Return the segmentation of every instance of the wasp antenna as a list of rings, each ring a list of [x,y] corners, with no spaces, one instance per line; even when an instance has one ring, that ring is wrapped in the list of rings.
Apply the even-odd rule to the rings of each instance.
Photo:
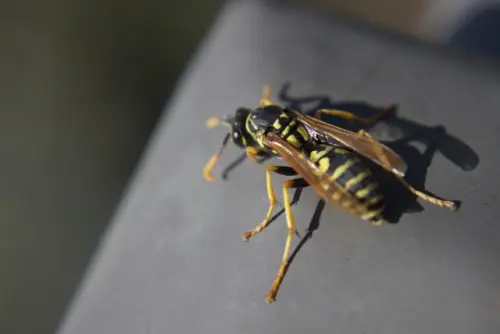
[[[221,121],[219,117],[210,117],[205,123],[206,127],[209,128],[213,128],[217,126],[221,123]]]
[[[219,117],[210,117],[205,123],[206,127],[209,128],[213,128],[219,125],[222,125],[230,128],[231,126],[231,124],[229,120],[223,119]]]

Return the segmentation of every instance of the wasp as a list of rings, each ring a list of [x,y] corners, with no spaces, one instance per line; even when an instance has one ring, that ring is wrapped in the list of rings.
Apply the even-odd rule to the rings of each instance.
[[[377,115],[367,118],[362,118],[344,110],[318,109],[313,117],[288,108],[281,107],[270,99],[270,88],[265,84],[259,104],[255,109],[238,108],[233,116],[215,117],[208,119],[206,125],[210,128],[220,125],[230,128],[218,152],[214,154],[204,168],[204,176],[207,181],[214,181],[211,172],[231,138],[235,145],[245,150],[248,157],[255,162],[260,163],[266,158],[275,157],[285,162],[288,166],[270,165],[265,168],[269,207],[264,220],[253,229],[243,233],[243,238],[247,241],[267,227],[271,219],[271,214],[277,202],[272,183],[272,173],[288,176],[297,176],[282,183],[283,201],[287,225],[287,236],[281,265],[266,298],[266,302],[273,303],[286,272],[293,236],[296,232],[295,223],[290,204],[289,189],[311,186],[320,197],[328,203],[353,214],[358,217],[375,225],[386,224],[383,215],[385,207],[383,192],[373,172],[373,165],[367,162],[374,162],[396,178],[411,192],[419,198],[438,206],[454,211],[458,209],[460,202],[442,199],[426,194],[410,185],[404,178],[408,166],[402,158],[387,146],[371,137],[366,131],[352,132],[321,120],[321,115],[331,115],[361,122],[368,125],[376,122],[390,110],[391,106],[383,108]]]

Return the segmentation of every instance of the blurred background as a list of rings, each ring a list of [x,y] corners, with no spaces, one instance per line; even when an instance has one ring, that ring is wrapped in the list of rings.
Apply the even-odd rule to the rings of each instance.
[[[0,303],[0,333],[53,333],[57,326],[108,223],[156,122],[171,94],[176,81],[202,38],[208,31],[225,1],[215,0],[154,1],[68,0],[14,0],[0,2]],[[406,34],[433,43],[451,44],[468,52],[478,52],[493,57],[500,56],[498,38],[499,1],[469,0],[288,0],[292,5],[360,20],[394,32]]]

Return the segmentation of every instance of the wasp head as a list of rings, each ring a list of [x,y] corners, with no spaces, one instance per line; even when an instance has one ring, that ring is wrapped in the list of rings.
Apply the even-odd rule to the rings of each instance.
[[[206,127],[212,128],[221,125],[229,128],[229,131],[224,138],[219,152],[212,157],[210,161],[205,167],[204,173],[207,180],[211,180],[212,178],[210,172],[213,167],[225,148],[228,142],[230,137],[235,145],[241,148],[244,148],[255,145],[255,141],[250,133],[246,130],[246,121],[248,116],[251,112],[251,109],[240,107],[235,112],[234,116],[212,117],[206,121]]]

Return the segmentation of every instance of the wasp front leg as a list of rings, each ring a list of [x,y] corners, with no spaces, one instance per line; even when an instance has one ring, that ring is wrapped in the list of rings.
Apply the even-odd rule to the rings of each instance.
[[[256,147],[247,147],[246,150],[246,155],[254,162],[260,164],[266,158],[258,157],[259,153],[260,154],[264,152],[265,151],[261,149]]]
[[[276,295],[285,275],[288,265],[292,239],[294,234],[296,230],[295,225],[294,218],[292,213],[288,190],[291,188],[300,188],[308,186],[307,182],[302,178],[298,178],[284,182],[282,186],[283,196],[286,217],[287,227],[287,236],[283,255],[281,264],[276,277],[268,294],[266,298],[266,303],[271,303],[275,301]]]
[[[291,167],[281,166],[266,166],[266,180],[267,190],[269,201],[269,208],[264,220],[252,230],[248,231],[243,234],[243,238],[246,242],[252,237],[267,227],[270,222],[272,212],[277,202],[274,190],[272,184],[271,172],[287,176],[292,176],[297,174]]]
[[[223,180],[227,180],[231,171],[244,161],[246,158],[250,158],[255,163],[261,164],[272,157],[272,156],[263,150],[256,149],[249,152],[247,148],[247,150],[231,163],[222,171],[221,175]]]

